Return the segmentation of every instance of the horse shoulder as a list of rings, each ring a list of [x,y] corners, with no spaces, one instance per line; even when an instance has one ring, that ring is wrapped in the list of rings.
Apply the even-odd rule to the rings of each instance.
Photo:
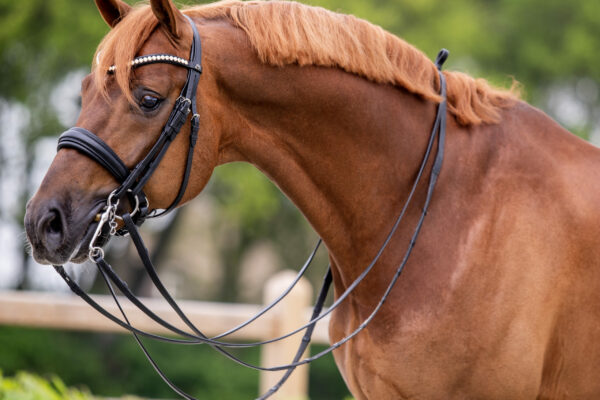
[[[520,134],[527,135],[523,140],[531,155],[527,163],[531,173],[536,179],[530,181],[530,190],[523,190],[533,201],[529,200],[528,215],[522,215],[523,223],[534,228],[528,230],[528,248],[533,250],[532,266],[537,278],[528,284],[544,288],[541,312],[545,315],[543,366],[540,387],[540,396],[546,398],[564,397],[581,398],[597,397],[600,392],[600,384],[597,379],[600,369],[600,346],[597,339],[600,335],[600,246],[600,149],[570,133],[539,111],[525,106],[522,111],[528,117]]]

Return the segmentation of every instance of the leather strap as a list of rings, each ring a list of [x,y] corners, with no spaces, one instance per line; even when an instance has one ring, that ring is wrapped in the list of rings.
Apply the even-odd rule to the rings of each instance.
[[[141,204],[149,204],[143,193],[143,188],[159,165],[168,148],[187,120],[189,113],[193,112],[191,123],[190,141],[182,181],[179,190],[172,203],[161,213],[153,216],[163,215],[173,210],[179,203],[183,197],[186,190],[193,162],[193,157],[199,129],[199,117],[197,113],[196,98],[197,88],[202,70],[201,65],[201,41],[197,28],[191,19],[186,15],[192,29],[193,35],[189,61],[167,54],[155,54],[138,57],[132,61],[133,68],[155,63],[167,63],[188,68],[188,75],[185,83],[169,117],[159,137],[147,155],[130,171],[114,151],[100,138],[84,128],[74,127],[63,133],[59,139],[57,150],[64,148],[71,148],[77,150],[97,162],[110,172],[121,184],[115,191],[114,198],[119,199],[128,194],[133,198],[137,196]],[[136,216],[136,221],[139,226],[145,219],[146,215],[142,212]],[[116,67],[110,67],[108,72],[113,73]]]
[[[101,164],[106,169],[121,183],[125,181],[130,172],[123,161],[119,157],[103,140],[86,129],[78,127],[73,127],[65,132],[59,137],[57,150],[64,148],[70,148],[78,151]]]
[[[157,217],[171,212],[181,201],[185,193],[189,179],[193,162],[193,155],[198,136],[199,126],[199,116],[197,110],[197,105],[196,92],[202,70],[201,66],[202,51],[200,37],[196,26],[190,18],[186,16],[191,25],[193,32],[193,39],[190,54],[190,64],[196,67],[189,70],[187,80],[182,92],[185,92],[185,97],[191,100],[190,108],[192,113],[189,145],[183,179],[178,193],[169,207],[160,213],[156,213],[151,217]]]

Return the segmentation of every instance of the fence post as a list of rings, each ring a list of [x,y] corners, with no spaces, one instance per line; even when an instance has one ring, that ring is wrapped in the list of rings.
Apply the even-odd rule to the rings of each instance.
[[[306,308],[310,306],[312,298],[312,288],[307,280],[302,279],[290,293],[272,311],[274,319],[268,337],[278,337],[295,329],[306,323]],[[303,331],[282,341],[262,346],[261,355],[261,365],[266,367],[291,363],[301,341]],[[276,400],[308,400],[308,365],[304,365],[297,368],[287,381],[270,399]],[[289,269],[276,274],[268,280],[265,286],[263,298],[266,305],[279,296],[291,283],[297,274]],[[269,372],[260,373],[260,393],[264,393],[278,381],[285,371]]]

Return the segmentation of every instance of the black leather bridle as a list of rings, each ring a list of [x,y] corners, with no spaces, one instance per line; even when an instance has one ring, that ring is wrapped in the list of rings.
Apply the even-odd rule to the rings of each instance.
[[[104,316],[131,332],[151,364],[164,381],[177,393],[185,399],[196,400],[169,380],[150,355],[138,335],[170,343],[185,344],[207,344],[235,362],[254,369],[266,371],[286,371],[282,378],[266,393],[258,398],[267,399],[280,388],[297,366],[309,363],[331,352],[353,338],[369,324],[384,304],[407,262],[417,239],[427,212],[443,162],[446,125],[446,83],[441,68],[448,55],[448,50],[441,50],[436,60],[439,76],[441,101],[438,106],[435,120],[423,159],[406,201],[386,239],[370,263],[326,311],[322,311],[332,280],[331,268],[327,269],[311,318],[307,323],[291,332],[274,339],[252,343],[236,343],[226,342],[221,339],[243,328],[263,315],[283,299],[300,279],[312,261],[320,245],[319,241],[292,283],[278,298],[247,321],[219,335],[209,338],[200,331],[183,312],[160,280],[137,228],[148,217],[163,215],[176,207],[184,195],[189,177],[199,128],[199,118],[196,107],[196,94],[201,72],[201,41],[196,27],[192,20],[187,16],[193,31],[193,38],[189,60],[167,54],[156,54],[137,57],[132,61],[132,67],[158,63],[168,63],[189,69],[187,79],[168,119],[158,139],[144,159],[130,170],[107,144],[90,131],[77,127],[69,129],[59,137],[58,149],[67,148],[74,149],[96,161],[111,173],[121,185],[109,195],[89,247],[89,257],[97,266],[122,314],[122,319],[110,313],[96,302],[71,279],[62,266],[54,265],[56,270],[74,292]],[[386,290],[369,316],[349,335],[313,356],[301,359],[310,342],[316,323],[335,310],[367,276],[379,259],[398,227],[410,204],[427,165],[437,137],[437,151],[431,170],[425,203],[405,254]],[[119,234],[129,234],[149,276],[160,293],[191,331],[185,331],[172,325],[155,314],[138,299],[104,259],[103,251],[97,240],[104,235],[108,237]],[[148,213],[149,205],[142,188],[157,168],[167,149],[192,112],[190,142],[184,175],[178,194],[168,208],[159,214]],[[223,348],[252,347],[275,342],[289,337],[305,330],[302,341],[291,363],[272,367],[263,367],[252,365],[237,358]],[[175,338],[156,335],[137,329],[131,325],[117,298],[113,284],[134,304],[149,317],[180,337]],[[133,210],[117,216],[118,203],[126,195],[133,206]],[[118,231],[116,219],[122,219],[123,227]],[[113,73],[116,67],[112,66],[107,73]]]
[[[186,16],[189,21],[193,31],[193,38],[189,60],[169,54],[153,54],[137,57],[131,62],[133,68],[156,63],[166,63],[189,69],[187,79],[175,103],[172,111],[159,137],[148,153],[133,169],[129,170],[125,164],[115,152],[101,139],[93,133],[81,127],[74,127],[68,130],[61,135],[58,142],[58,150],[65,148],[75,149],[97,162],[113,175],[121,185],[110,194],[105,211],[105,218],[108,222],[110,214],[115,212],[118,201],[127,196],[134,208],[132,216],[139,227],[147,216],[156,217],[170,212],[179,204],[186,190],[192,165],[194,150],[197,141],[199,126],[199,116],[197,112],[196,92],[202,71],[202,56],[201,41],[195,24]],[[158,166],[170,145],[186,122],[190,111],[192,114],[189,147],[184,174],[178,194],[167,209],[159,213],[149,214],[149,203],[142,189]],[[109,74],[115,73],[116,67],[112,65],[108,70]],[[101,252],[101,247],[95,247],[95,253]],[[89,245],[93,248],[96,236]],[[101,218],[100,230],[104,226]]]

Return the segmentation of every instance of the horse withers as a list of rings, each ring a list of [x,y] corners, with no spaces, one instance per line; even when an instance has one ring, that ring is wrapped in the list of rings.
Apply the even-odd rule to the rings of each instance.
[[[187,60],[193,33],[185,16],[192,19],[203,42],[202,74],[195,95],[199,128],[188,184],[178,204],[198,196],[216,166],[233,161],[248,161],[264,172],[302,211],[329,249],[336,296],[340,295],[358,277],[379,250],[409,194],[427,145],[440,98],[440,80],[435,65],[411,45],[361,19],[291,2],[231,1],[190,8],[181,13],[169,0],[152,0],[149,6],[131,7],[119,0],[96,0],[100,13],[112,29],[98,47],[91,74],[82,82],[82,110],[76,125],[98,135],[130,169],[140,162],[156,142],[186,81],[186,70],[176,65],[157,63],[133,68],[130,61],[147,54],[173,54]],[[337,365],[356,399],[436,399],[457,398],[514,399],[557,398],[600,398],[600,248],[599,243],[600,151],[566,131],[541,112],[519,100],[515,93],[492,88],[487,83],[456,72],[446,72],[448,107],[444,164],[422,230],[406,267],[384,306],[364,331],[334,352]],[[84,261],[97,223],[95,218],[119,183],[105,168],[74,149],[60,149],[35,196],[28,202],[25,225],[36,261],[54,264]],[[376,306],[405,254],[427,193],[427,184],[419,184],[402,223],[370,274],[332,315],[330,338],[336,342],[356,329]],[[177,199],[186,168],[192,120],[188,118],[143,189],[152,209],[166,209]]]

